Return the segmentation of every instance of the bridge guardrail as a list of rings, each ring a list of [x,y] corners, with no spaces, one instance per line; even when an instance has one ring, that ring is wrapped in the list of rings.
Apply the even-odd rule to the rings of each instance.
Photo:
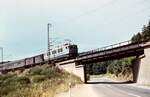
[[[111,49],[123,46],[131,44],[132,42],[133,41],[130,40],[126,41],[118,43],[111,45],[103,47],[96,49],[85,52],[79,54],[79,56],[82,56],[95,53],[98,52],[99,52]]]

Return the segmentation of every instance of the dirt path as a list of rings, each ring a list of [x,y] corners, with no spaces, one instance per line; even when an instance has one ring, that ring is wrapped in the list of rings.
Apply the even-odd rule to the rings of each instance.
[[[74,97],[99,97],[94,91],[92,88],[92,85],[88,84],[82,84],[84,85],[79,85],[74,87],[74,88],[71,89],[71,92],[69,92],[69,91],[64,93],[58,94],[54,97],[71,97],[69,96]],[[70,94],[71,94],[71,95],[70,96]]]

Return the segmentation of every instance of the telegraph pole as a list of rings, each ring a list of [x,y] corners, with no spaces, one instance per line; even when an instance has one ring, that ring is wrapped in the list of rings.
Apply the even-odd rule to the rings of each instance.
[[[50,60],[50,44],[51,46],[50,41],[50,35],[49,37],[50,33],[50,27],[52,27],[52,24],[50,23],[47,24],[47,28],[48,38],[47,36],[48,40],[48,64]]]
[[[0,47],[1,51],[1,62],[3,65],[3,47]]]

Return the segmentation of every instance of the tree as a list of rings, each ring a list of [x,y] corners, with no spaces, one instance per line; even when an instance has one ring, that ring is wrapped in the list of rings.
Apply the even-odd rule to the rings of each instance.
[[[146,26],[144,25],[142,33],[143,41],[150,41],[150,21],[148,25],[149,26]]]
[[[142,41],[142,36],[140,32],[138,33],[131,38],[133,39],[131,39],[133,43],[139,42]]]
[[[144,24],[141,34],[140,32],[134,35],[133,36],[131,39],[132,42],[134,43],[138,42],[143,41],[145,42],[150,41],[150,20],[147,26],[145,25]]]

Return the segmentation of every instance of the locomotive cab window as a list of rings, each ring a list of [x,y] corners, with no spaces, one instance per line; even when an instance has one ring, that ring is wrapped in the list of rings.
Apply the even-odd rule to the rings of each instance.
[[[71,49],[74,49],[74,46],[72,45],[68,47]]]
[[[70,46],[70,49],[74,48],[72,47],[74,46]]]

